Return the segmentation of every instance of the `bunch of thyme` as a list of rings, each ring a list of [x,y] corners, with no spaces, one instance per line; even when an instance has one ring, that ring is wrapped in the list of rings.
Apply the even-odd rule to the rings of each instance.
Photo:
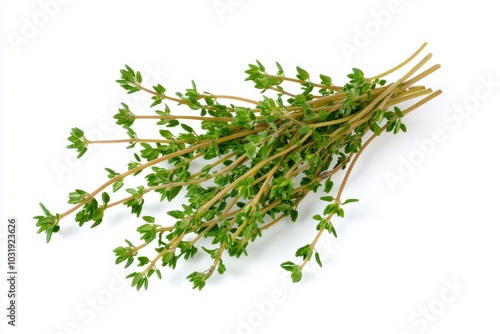
[[[259,61],[249,66],[246,80],[252,81],[262,94],[260,101],[199,91],[194,83],[184,92],[171,97],[160,83],[150,88],[143,86],[141,73],[126,65],[117,81],[129,94],[140,92],[150,94],[155,114],[143,115],[133,112],[124,102],[115,117],[117,123],[127,130],[128,139],[91,141],[78,127],[71,130],[69,148],[76,149],[80,158],[91,144],[126,143],[128,149],[139,148],[125,171],[120,173],[106,167],[108,180],[92,192],[77,189],[69,194],[70,209],[62,213],[52,214],[40,203],[44,215],[36,216],[38,233],[45,232],[47,243],[59,229],[62,219],[76,212],[75,221],[81,226],[90,221],[92,229],[102,223],[106,210],[122,204],[139,218],[149,193],[157,193],[153,200],[170,201],[182,193],[186,201],[177,209],[166,212],[169,217],[142,216],[144,223],[136,229],[140,236],[135,244],[125,239],[125,244],[114,249],[116,261],[128,267],[135,261],[139,270],[127,276],[138,290],[142,287],[147,289],[150,277],[154,274],[161,278],[160,266],[175,268],[178,260],[193,258],[198,251],[199,239],[206,238],[208,247],[200,247],[212,260],[208,269],[191,273],[187,278],[195,288],[202,289],[215,270],[220,274],[225,272],[224,256],[239,257],[246,253],[249,243],[262,236],[263,232],[286,217],[295,222],[299,216],[299,204],[310,191],[315,192],[322,187],[329,194],[334,184],[332,178],[338,171],[346,170],[335,195],[320,197],[325,203],[324,211],[312,217],[317,234],[311,242],[299,248],[294,255],[300,259],[299,263],[288,261],[281,264],[295,283],[301,279],[304,267],[313,257],[321,267],[321,260],[315,246],[323,232],[337,235],[332,221],[334,217],[344,217],[343,206],[357,199],[340,199],[352,169],[360,155],[373,139],[385,132],[406,132],[406,126],[401,122],[404,116],[441,93],[415,84],[440,67],[435,65],[416,74],[432,57],[429,53],[393,83],[387,84],[383,77],[402,68],[418,56],[426,43],[406,60],[391,70],[367,79],[361,70],[354,68],[345,86],[335,86],[328,75],[320,75],[318,83],[312,81],[307,71],[297,66],[295,77],[288,77],[278,62],[276,74],[270,74]],[[154,120],[159,127],[157,139],[139,138],[131,126],[144,120]],[[129,178],[144,174],[144,184],[134,188],[127,188],[125,197],[114,199]],[[172,113],[166,101],[189,107],[186,113]],[[418,98],[418,102],[403,110],[395,105]],[[186,122],[199,121],[202,131],[196,131]],[[140,255],[147,246],[155,256]],[[283,85],[288,85],[299,91],[293,93]],[[232,104],[223,104],[224,100],[232,100]],[[263,93],[272,92],[272,97]]]

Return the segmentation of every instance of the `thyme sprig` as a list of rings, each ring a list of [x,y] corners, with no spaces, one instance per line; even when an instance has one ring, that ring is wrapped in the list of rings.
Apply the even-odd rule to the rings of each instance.
[[[360,155],[373,140],[384,132],[407,132],[403,119],[407,114],[441,93],[416,84],[441,66],[435,65],[422,70],[432,55],[428,54],[390,85],[382,78],[401,69],[421,54],[425,44],[395,68],[368,79],[360,69],[354,67],[345,86],[334,85],[331,77],[321,74],[315,83],[305,69],[296,66],[295,77],[286,76],[280,64],[276,63],[277,71],[272,73],[259,61],[249,65],[246,78],[263,94],[260,101],[235,96],[219,95],[199,91],[195,83],[183,93],[168,95],[161,83],[148,88],[143,85],[141,73],[126,65],[117,81],[129,94],[138,93],[151,95],[152,114],[142,115],[133,111],[123,102],[114,118],[127,131],[127,138],[112,140],[89,140],[80,128],[73,128],[68,139],[80,158],[92,144],[128,144],[127,148],[136,150],[126,170],[120,173],[106,167],[108,180],[92,192],[78,189],[69,194],[70,210],[53,215],[40,203],[44,215],[36,216],[38,233],[45,232],[47,243],[59,231],[62,219],[75,213],[75,221],[81,226],[91,221],[91,229],[102,224],[106,210],[121,204],[145,222],[136,229],[140,237],[135,244],[125,239],[125,244],[114,249],[117,264],[122,263],[127,268],[135,262],[138,269],[127,276],[134,287],[147,289],[151,275],[162,277],[160,267],[175,268],[179,259],[192,259],[200,249],[212,260],[205,271],[196,271],[187,276],[194,288],[202,289],[216,270],[220,275],[226,271],[225,256],[239,257],[247,254],[249,244],[263,235],[264,231],[286,218],[294,222],[298,220],[300,204],[309,192],[317,192],[321,187],[327,195],[319,198],[325,202],[324,210],[311,218],[317,232],[312,241],[298,248],[295,254],[300,262],[286,261],[280,266],[290,273],[294,283],[300,281],[303,267],[313,259],[321,266],[322,262],[315,245],[324,232],[337,236],[333,222],[335,217],[344,218],[344,205],[358,200],[341,198],[350,174]],[[154,217],[140,214],[147,200],[171,201],[181,193],[185,198],[184,204],[165,213],[170,217]],[[159,128],[155,138],[139,138],[132,127],[140,121],[155,121]],[[141,174],[145,177],[142,185],[125,189],[125,196],[118,196],[129,179]],[[329,195],[334,187],[333,175],[345,171],[335,195]],[[172,113],[168,103],[189,107],[186,113]],[[396,106],[413,99],[420,99],[404,110]],[[192,129],[192,122],[200,122],[201,131]],[[149,257],[142,254],[146,248],[156,255]],[[200,246],[200,239],[209,239],[205,246]],[[174,223],[163,225],[167,220]]]

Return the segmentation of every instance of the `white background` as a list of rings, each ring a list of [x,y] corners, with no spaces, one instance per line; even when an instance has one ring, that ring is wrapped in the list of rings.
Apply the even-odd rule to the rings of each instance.
[[[500,80],[497,7],[494,1],[318,1],[251,1],[247,0],[159,1],[25,1],[1,0],[0,4],[1,210],[2,269],[5,273],[6,224],[8,216],[18,217],[18,327],[6,326],[6,280],[1,279],[1,326],[11,333],[130,333],[134,332],[247,333],[309,332],[314,333],[499,333],[500,255],[498,205],[498,139]],[[67,193],[76,188],[93,189],[106,179],[104,166],[123,171],[132,154],[119,145],[97,147],[76,163],[65,148],[70,128],[76,126],[107,139],[125,137],[121,127],[109,125],[121,100],[137,108],[145,101],[131,99],[114,81],[125,63],[142,72],[149,84],[159,81],[171,92],[182,91],[194,79],[201,90],[258,98],[250,83],[242,81],[247,64],[258,59],[271,68],[276,60],[292,75],[297,64],[316,76],[323,72],[342,85],[351,67],[360,67],[369,77],[398,64],[427,40],[426,51],[435,54],[431,62],[443,66],[423,83],[444,93],[407,117],[408,134],[378,138],[359,162],[344,195],[361,199],[346,208],[346,218],[336,223],[339,238],[322,240],[323,269],[311,265],[300,284],[292,285],[278,264],[293,259],[296,248],[310,242],[316,233],[309,217],[323,210],[314,195],[302,207],[299,223],[283,221],[249,249],[249,257],[227,262],[228,272],[222,276],[214,275],[202,292],[194,291],[184,278],[189,272],[205,269],[205,261],[182,264],[174,271],[163,271],[164,280],[151,280],[149,290],[137,292],[121,280],[127,273],[115,265],[112,250],[126,238],[137,241],[136,227],[141,223],[119,207],[98,229],[77,228],[70,218],[61,222],[62,230],[47,246],[43,235],[37,235],[33,217],[41,212],[37,203],[42,202],[53,212],[67,210]],[[386,177],[400,173],[405,175],[391,186]],[[349,45],[356,53],[343,52]],[[165,204],[158,212],[171,209]]]

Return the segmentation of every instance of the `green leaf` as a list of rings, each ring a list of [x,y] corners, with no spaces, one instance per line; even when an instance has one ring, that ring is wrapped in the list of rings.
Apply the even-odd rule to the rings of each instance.
[[[112,188],[113,192],[115,192],[119,190],[124,184],[123,180],[122,179],[118,179],[118,180],[114,182]]]
[[[39,203],[39,205],[41,208],[45,215],[45,216],[49,216],[51,215],[50,213],[42,203]]]
[[[301,80],[305,81],[309,79],[309,73],[305,70],[298,66],[296,67],[297,73],[297,78]]]
[[[151,98],[153,101],[150,106],[150,108],[151,108],[158,105],[162,103],[162,98],[160,96],[154,95],[155,96],[151,96]]]
[[[302,272],[300,267],[298,266],[296,266],[294,270],[293,270],[291,274],[292,282],[295,283],[299,282],[301,280],[302,276]]]
[[[154,223],[155,221],[155,217],[149,216],[145,216],[141,217],[144,218],[142,219],[149,223]]]
[[[322,267],[322,264],[319,253],[317,252],[315,252],[315,259],[319,266]]]
[[[87,151],[88,141],[85,137],[83,131],[77,128],[72,128],[69,136],[68,139],[71,143],[71,145],[68,145],[67,148],[74,149],[78,152],[77,158],[80,158]]]
[[[186,131],[189,133],[193,133],[194,132],[193,128],[185,124],[181,124],[181,127]]]
[[[258,66],[260,71],[264,72],[265,70],[265,68],[259,60],[256,60],[256,62]]]
[[[304,123],[303,123],[301,128],[297,131],[300,134],[307,134],[310,130],[310,128]]]
[[[380,135],[382,131],[380,126],[376,123],[372,123],[370,126],[370,130],[376,134],[376,135]]]
[[[345,200],[342,204],[342,205],[350,203],[357,202],[360,200],[358,199],[349,199]]]
[[[276,65],[278,69],[277,75],[280,76],[284,74],[284,71],[281,65],[277,62],[275,62]]]
[[[222,260],[220,260],[218,265],[217,267],[217,271],[219,274],[223,274],[226,270],[226,269],[225,265],[224,265]]]
[[[103,192],[102,195],[102,200],[104,204],[105,204],[109,203],[110,199],[110,197],[108,193],[107,192]]]
[[[285,261],[287,262],[283,262],[280,266],[287,271],[292,271],[295,266],[295,263],[294,263],[290,261]]]
[[[356,68],[352,68],[353,73],[357,76],[360,77],[364,77],[364,75],[363,71],[359,70],[361,69]]]
[[[158,84],[155,86],[153,86],[154,91],[160,95],[165,93],[166,91],[166,90],[162,85]]]
[[[250,142],[255,143],[253,144],[258,144],[262,139],[259,135],[254,134],[250,135],[244,138]]]
[[[86,200],[88,193],[82,190],[78,189],[74,190],[76,191],[70,193],[68,203],[71,204],[78,204]]]
[[[399,117],[401,118],[405,116],[404,115],[400,108],[399,109],[396,105],[394,108],[394,110],[395,114]]]
[[[313,253],[313,250],[310,244],[308,244],[303,246],[298,249],[297,250],[295,254],[296,257],[302,257],[304,261],[305,260],[310,260]]]
[[[321,84],[331,86],[332,84],[332,78],[326,75],[320,74]]]
[[[159,131],[160,135],[166,139],[172,139],[173,135],[169,130],[162,129],[160,130]]]
[[[167,199],[169,202],[173,200],[180,192],[182,190],[182,186],[173,186],[175,187],[171,187],[167,192]]]
[[[138,266],[143,266],[147,264],[148,262],[149,264],[149,260],[148,258],[144,256],[141,256],[137,258],[139,262]]]
[[[168,215],[174,218],[180,219],[184,218],[185,215],[183,211],[177,210],[172,210],[167,212]]]
[[[318,120],[321,121],[325,121],[328,117],[330,113],[326,110],[320,110],[318,113]]]

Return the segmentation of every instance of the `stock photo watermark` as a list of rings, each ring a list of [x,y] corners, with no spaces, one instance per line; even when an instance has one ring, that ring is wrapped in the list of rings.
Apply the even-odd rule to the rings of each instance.
[[[238,7],[242,4],[243,0],[213,0],[212,5],[220,20],[225,20],[227,14],[231,13]]]
[[[448,132],[450,131],[440,127],[434,129],[429,137],[422,140],[413,141],[416,148],[407,155],[398,157],[398,165],[395,170],[384,173],[384,178],[389,188],[394,191],[398,185],[403,183],[416,172],[417,168],[425,163],[429,157],[435,153],[439,144],[444,143],[448,138]],[[462,125],[464,120],[468,118],[481,107],[481,103],[492,97],[497,91],[500,86],[500,82],[493,78],[492,73],[487,76],[479,76],[477,80],[478,82],[473,92],[465,97],[460,103],[456,103],[453,107],[445,111],[443,118],[444,122],[450,125],[452,130],[456,130]]]
[[[225,334],[253,334],[256,330],[264,325],[267,319],[274,315],[281,305],[285,303],[287,299],[287,295],[295,291],[300,288],[301,283],[292,283],[289,272],[283,272],[280,281],[285,284],[285,287],[274,288],[264,298],[252,301],[252,310],[246,314],[237,317],[237,324],[235,330],[222,332]],[[316,248],[325,260],[332,256],[335,250],[339,248],[340,244],[339,240],[330,235],[326,235],[319,240]],[[311,274],[320,268],[317,263],[311,262],[302,270],[306,274]]]
[[[74,150],[68,150],[63,159],[53,161],[51,164],[51,168],[59,182],[64,182],[65,178],[77,168],[82,162],[82,160],[77,158],[78,153]],[[98,124],[95,128],[89,130],[85,130],[85,134],[88,139],[93,141],[97,141],[105,139],[105,137],[120,128],[111,117],[107,117],[100,120]],[[143,81],[145,86],[150,87],[159,83],[166,81],[169,75],[168,71],[163,70],[158,66],[154,67],[148,66],[145,70],[143,76]],[[129,107],[133,109],[140,106],[150,99],[146,94],[135,94],[131,95],[127,95],[125,100],[114,100],[110,108],[113,113],[121,107],[121,102],[126,103]],[[86,156],[92,155],[93,146],[89,145]]]
[[[344,58],[350,63],[353,55],[359,55],[363,49],[369,46],[374,38],[378,37],[382,32],[382,31],[388,27],[393,20],[394,16],[399,14],[404,10],[403,6],[399,0],[392,0],[387,3],[387,7],[379,10],[372,10],[369,15],[371,19],[363,25],[354,27],[354,34],[351,42],[341,42],[339,46]]]
[[[11,326],[16,326],[17,322],[19,305],[17,298],[19,290],[18,283],[18,262],[17,258],[18,250],[17,234],[18,226],[18,219],[15,217],[9,217],[7,220],[7,233],[5,237],[6,241],[7,255],[6,276],[7,286],[7,305],[6,310],[7,324]]]
[[[442,282],[442,287],[439,294],[423,305],[422,305],[408,317],[408,329],[399,332],[398,334],[406,334],[423,333],[445,313],[457,300],[468,287],[465,285],[456,278],[452,280],[446,279]]]
[[[71,0],[42,0],[37,2],[38,7],[36,11],[30,15],[22,17],[20,26],[18,32],[8,32],[7,37],[15,53],[19,52],[21,47],[25,46],[32,40],[39,35],[39,34],[50,22],[54,18],[58,15],[63,5],[67,4]]]
[[[104,287],[92,294],[76,305],[75,310],[75,317],[58,330],[47,333],[48,334],[79,334],[84,333],[84,327],[87,326],[98,318],[101,313],[106,310],[115,299],[117,295],[121,293],[126,288],[130,286],[129,282],[126,281],[123,270],[120,272],[114,269],[111,273],[111,277],[104,286]]]

